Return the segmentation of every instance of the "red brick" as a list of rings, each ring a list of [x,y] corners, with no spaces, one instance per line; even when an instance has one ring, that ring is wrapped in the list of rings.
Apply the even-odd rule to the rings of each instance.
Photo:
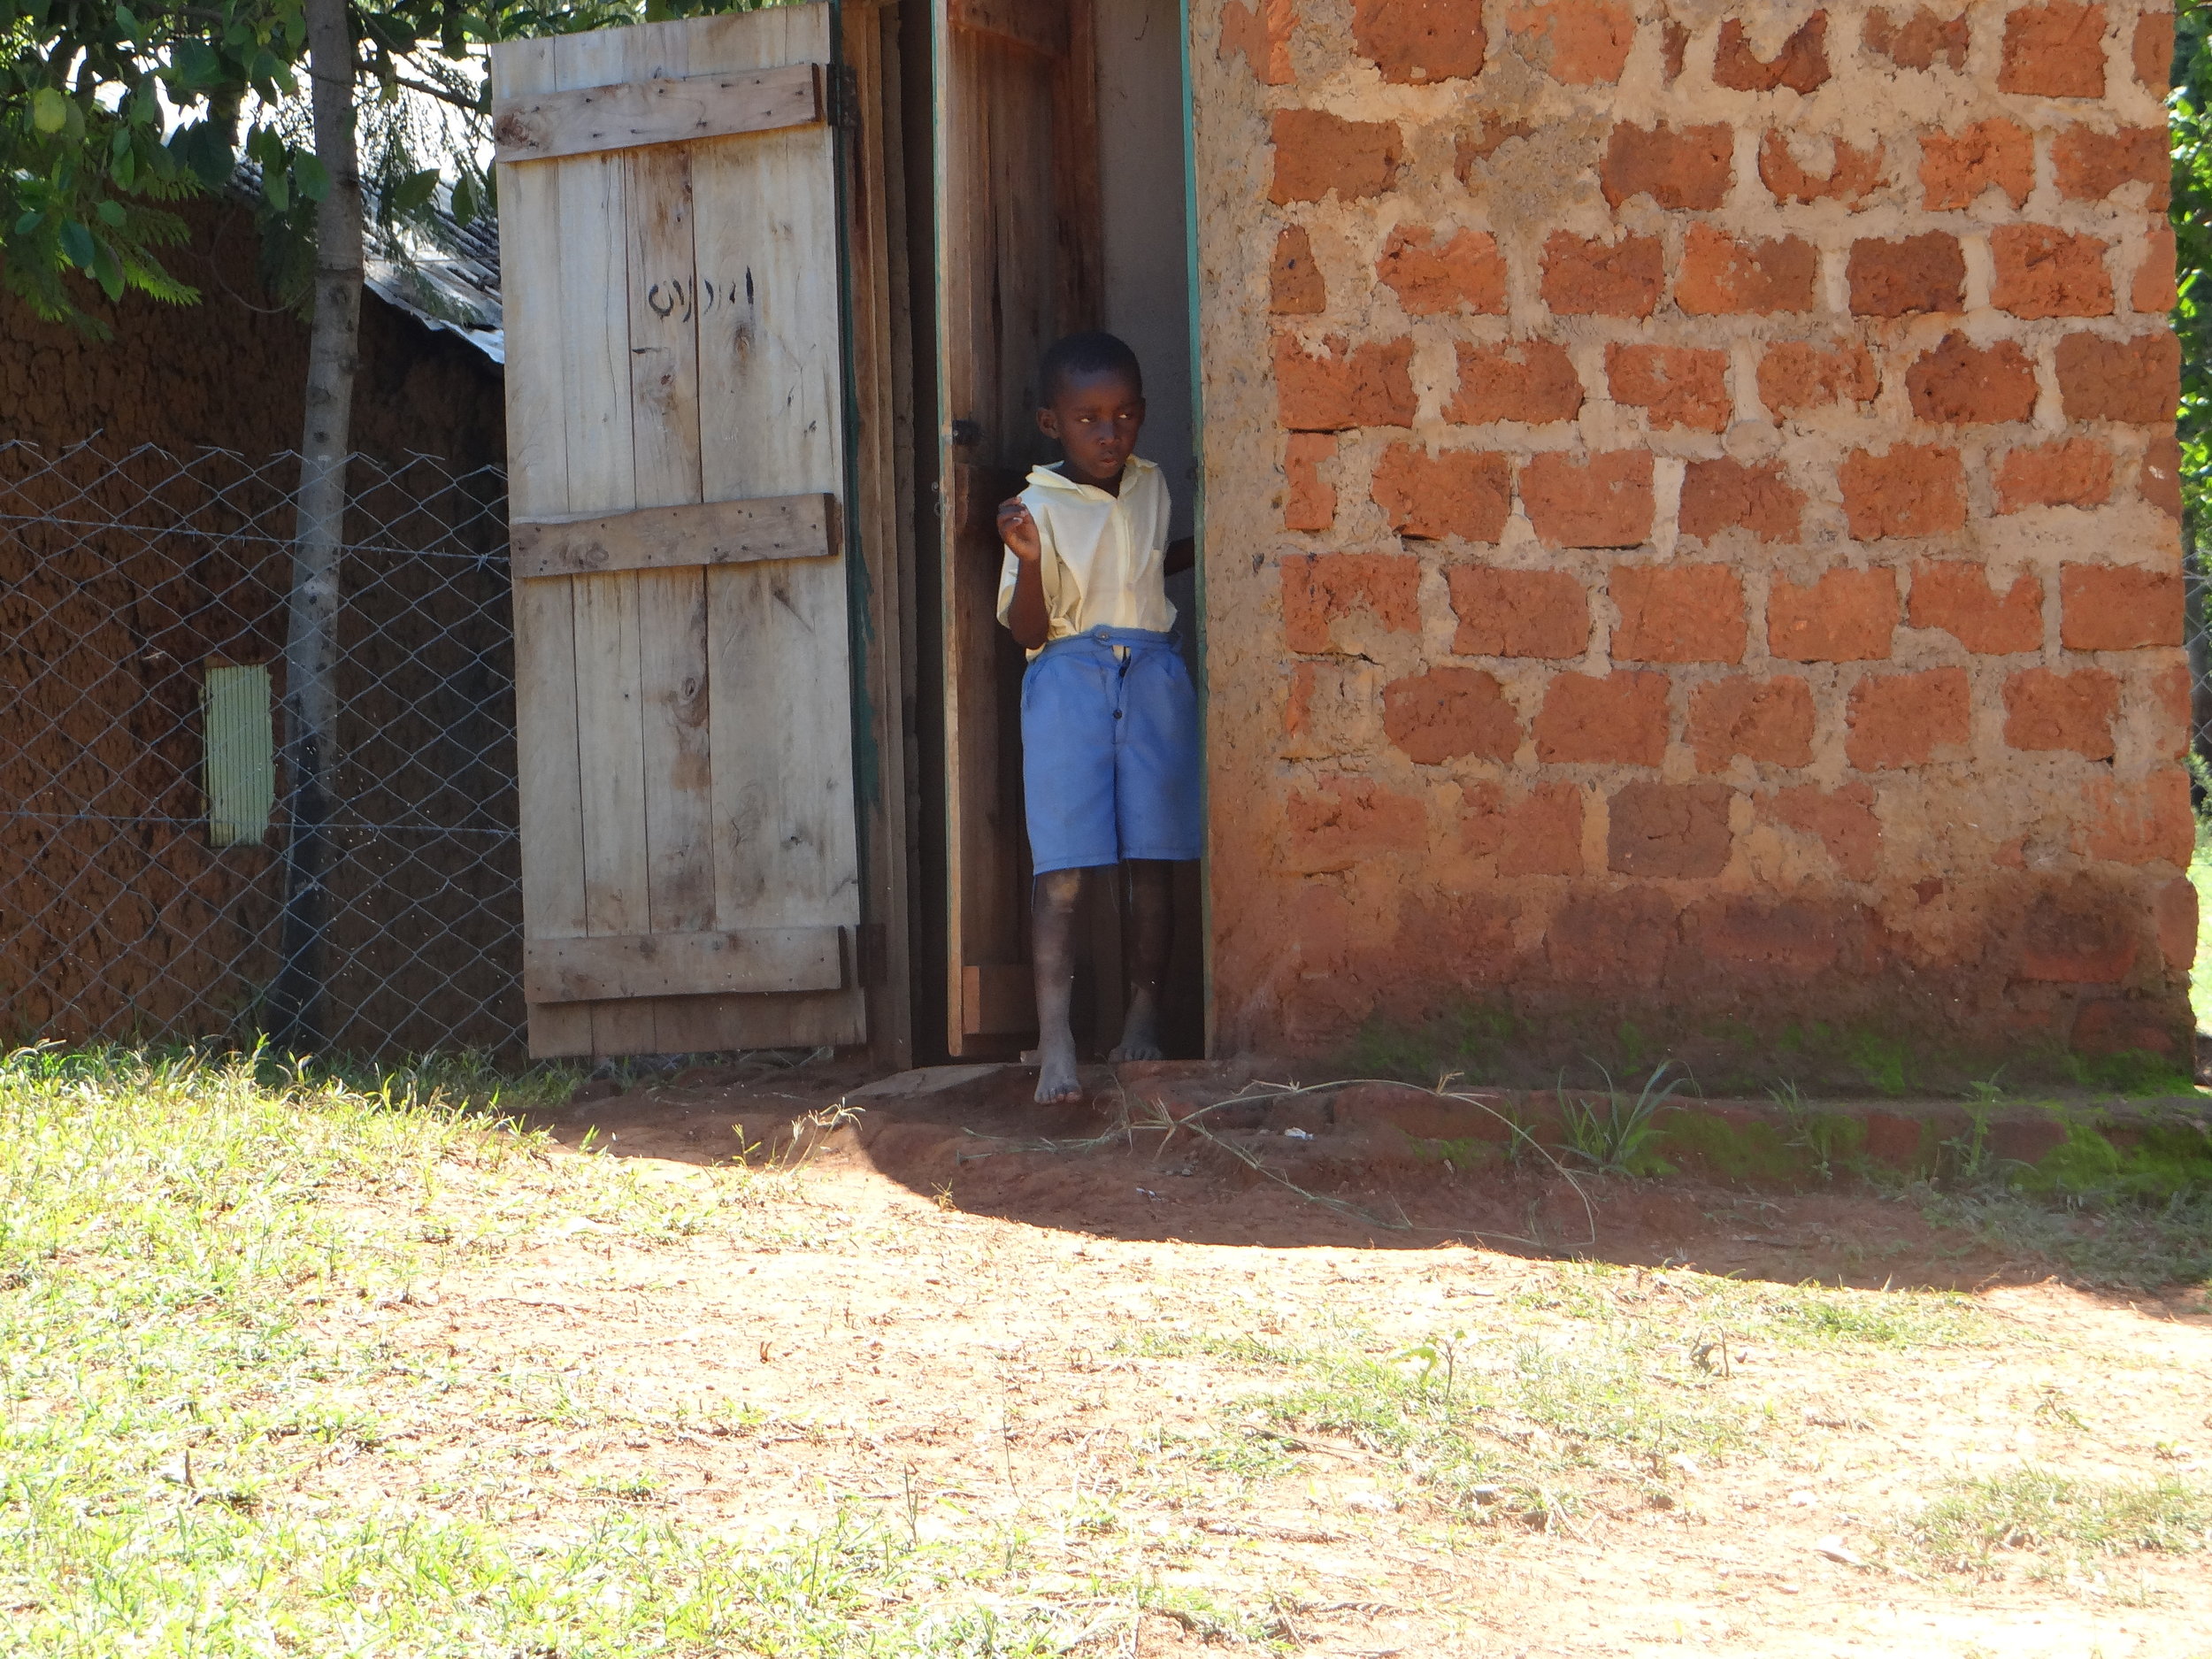
[[[1970,736],[1970,685],[1964,669],[1950,667],[1917,673],[1868,675],[1853,687],[1847,707],[1847,758],[1855,769],[1869,771],[1922,764],[1936,758],[1938,750],[1962,749]]]
[[[1377,65],[1386,83],[1423,84],[1477,75],[1483,66],[1486,41],[1482,18],[1482,0],[1354,0],[1352,34],[1359,52]]]
[[[1503,19],[1522,56],[1561,82],[1571,85],[1609,84],[1618,81],[1635,37],[1635,14],[1631,5],[1609,4],[1604,0],[1538,0],[1511,6]]]
[[[1852,341],[1829,349],[1810,342],[1780,342],[1768,348],[1761,360],[1757,379],[1761,402],[1777,416],[1840,403],[1868,403],[1875,397],[1880,386],[1874,360],[1863,346]]]
[[[1719,783],[1672,784],[1642,780],[1624,785],[1609,802],[1608,863],[1613,872],[1633,876],[1686,879],[1717,876],[1726,865],[1733,841],[1729,824],[1730,790]]]
[[[1462,849],[1479,856],[1495,856],[1497,876],[1507,878],[1538,875],[1576,876],[1584,872],[1581,840],[1585,805],[1581,788],[1568,783],[1537,784],[1519,801],[1509,803],[1502,790],[1494,785],[1476,785],[1466,791],[1462,824]]]
[[[1507,420],[1539,425],[1573,419],[1582,405],[1586,394],[1567,350],[1553,341],[1537,339],[1486,345],[1461,341],[1456,347],[1459,377],[1458,390],[1441,412],[1447,421],[1475,426]]]
[[[1724,22],[1717,48],[1713,75],[1716,84],[1734,90],[1763,92],[1786,88],[1807,95],[1826,82],[1831,73],[1824,47],[1827,14],[1818,10],[1793,34],[1770,60],[1757,58],[1741,22],[1732,17]]]
[[[1939,60],[1954,72],[1964,70],[1970,42],[1970,29],[1964,15],[1942,19],[1924,7],[1908,14],[1876,7],[1870,12],[1863,27],[1863,39],[1869,50],[1889,60],[1901,68],[1923,71],[1933,68]]]
[[[1434,315],[1464,309],[1478,314],[1503,315],[1507,309],[1507,267],[1494,236],[1486,232],[1462,229],[1440,246],[1432,246],[1435,234],[1426,226],[1402,225],[1394,230],[1376,267],[1378,278],[1397,294],[1402,308],[1411,315]]]
[[[1525,464],[1520,484],[1524,505],[1540,538],[1549,546],[1604,548],[1639,546],[1650,537],[1654,510],[1652,455],[1646,449],[1594,454],[1585,461],[1557,452],[1532,455]]]
[[[2067,0],[2052,0],[2050,4],[2021,7],[2007,14],[1998,87],[2004,93],[2040,96],[2101,98],[2105,88],[2104,32],[2107,19],[2102,5],[2069,4]]]
[[[1677,19],[1670,18],[1663,20],[1662,35],[1663,81],[1671,87],[1684,73],[1690,36],[1689,30]]]
[[[1863,151],[1839,139],[1831,140],[1831,159],[1826,173],[1812,173],[1796,160],[1789,134],[1778,130],[1769,130],[1761,140],[1758,166],[1762,180],[1778,201],[1805,204],[1831,198],[1855,209],[1884,183],[1886,149],[1878,141]]]
[[[2113,290],[2105,262],[2107,245],[2096,237],[2068,233],[2045,225],[2005,225],[1991,231],[1991,244],[1994,273],[1991,303],[2024,319],[2105,316],[2113,311]]]
[[[2154,902],[2154,914],[2162,956],[2169,970],[2185,973],[2193,964],[2196,956],[2199,920],[2199,905],[2194,886],[2185,876],[2163,884],[2159,889]]]
[[[1967,649],[1977,654],[1999,655],[2038,650],[2043,643],[2042,589],[2039,580],[2025,574],[2016,578],[2001,598],[1994,590],[1983,565],[1966,561],[1924,561],[1914,567],[1909,611],[1910,626],[1947,631]]]
[[[1694,960],[1716,975],[1745,983],[1786,979],[1805,979],[1835,969],[1839,961],[1853,965],[1864,958],[1870,917],[1864,910],[1842,902],[1717,893],[1690,906],[1682,918],[1682,932]]]
[[[1648,409],[1653,428],[1679,427],[1719,433],[1730,424],[1731,406],[1726,382],[1728,354],[1723,350],[1614,342],[1607,348],[1607,366],[1612,396],[1616,403]]]
[[[1614,126],[1600,170],[1601,188],[1609,204],[1617,208],[1638,194],[1647,194],[1661,208],[1715,210],[1724,204],[1732,180],[1732,133],[1724,123],[1675,129],[1663,124],[1648,129],[1624,124]]]
[[[1691,691],[1686,740],[1695,752],[1700,771],[1723,772],[1737,756],[1790,768],[1809,764],[1816,716],[1808,682],[1792,675],[1763,680],[1743,676],[1733,676],[1698,685]]]
[[[1335,486],[1323,479],[1321,466],[1335,457],[1337,439],[1333,434],[1294,432],[1286,434],[1286,469],[1285,528],[1294,531],[1325,531],[1333,527],[1336,506]]]
[[[1391,682],[1384,687],[1384,728],[1391,741],[1412,760],[1427,764],[1471,756],[1509,761],[1520,746],[1519,719],[1495,677],[1480,670],[1445,665]]]
[[[2150,231],[2146,237],[2146,250],[2136,269],[2131,284],[2130,306],[2136,312],[2159,316],[2171,311],[2177,303],[2177,250],[2175,234],[2170,227],[2160,227]]]
[[[1893,317],[1920,312],[1947,313],[1963,310],[1964,259],[1957,238],[1944,233],[1932,232],[1892,241],[1868,239],[1853,242],[1846,266],[1852,312],[1859,315]]]
[[[1584,238],[1563,230],[1551,233],[1546,242],[1540,296],[1556,313],[1648,317],[1658,303],[1663,288],[1664,265],[1662,243],[1656,236],[1626,234],[1617,242]]]
[[[1565,572],[1509,570],[1479,565],[1460,565],[1447,568],[1451,603],[1459,622],[1452,649],[1460,655],[1558,659],[1579,657],[1588,649],[1590,622],[1586,595],[1580,581]]]
[[[1993,186],[2008,196],[2016,209],[2023,205],[2033,187],[2035,162],[2033,136],[2026,128],[2011,120],[1998,118],[1978,121],[1952,134],[1932,131],[1923,134],[1920,173],[1924,206],[1930,210],[1968,209]]]
[[[1308,229],[1301,226],[1291,226],[1279,232],[1271,273],[1271,311],[1279,314],[1317,314],[1326,308],[1326,295],[1324,279],[1313,255]]]
[[[2108,777],[2093,780],[2087,793],[2088,817],[2078,833],[2077,849],[2088,858],[2134,865],[2164,863],[2186,870],[2193,854],[2194,826],[2188,772],[2179,767],[2166,767],[2131,785]],[[2163,949],[2166,932],[2164,917],[2158,918]],[[2193,904],[2188,919],[2194,921]]]
[[[2006,682],[2003,695],[2007,717],[2003,737],[2008,746],[2022,750],[2072,750],[2091,760],[2110,759],[2114,752],[2113,726],[2118,715],[2120,684],[2116,676],[2101,669],[2085,668],[2068,675],[2039,667],[2016,672]]]
[[[1649,987],[1663,977],[1676,935],[1676,905],[1663,891],[1637,885],[1613,891],[1578,895],[1563,903],[1553,915],[1546,929],[1544,944],[1547,964],[1553,976],[1564,982],[1601,987],[1609,994],[1623,986]]]
[[[1321,779],[1318,793],[1293,787],[1286,800],[1286,813],[1289,846],[1286,866],[1296,873],[1325,873],[1351,868],[1378,856],[1395,852],[1422,852],[1427,842],[1426,815],[1421,801],[1386,790],[1371,779],[1333,774]]]
[[[1324,199],[1333,192],[1344,201],[1379,195],[1391,188],[1404,160],[1403,137],[1396,123],[1351,121],[1317,109],[1283,109],[1272,112],[1271,138],[1275,151],[1273,181],[1270,199],[1277,204]]]
[[[2056,983],[2116,983],[2125,978],[2139,950],[2131,918],[2119,911],[2103,888],[2085,884],[2073,890],[2047,891],[2039,896],[2024,920],[2019,974],[2026,980]]]
[[[1818,269],[1818,256],[1812,244],[1796,236],[1740,242],[1702,223],[1694,223],[1688,230],[1675,289],[1677,303],[1684,311],[1695,315],[1760,314],[1804,311],[1813,308]]]
[[[2173,154],[2165,127],[2125,127],[2108,134],[2079,124],[2061,130],[2053,141],[2055,172],[2061,196],[2076,200],[2101,200],[2128,183],[2140,181],[2149,186],[2143,205],[2154,211],[2163,212],[2168,204]]]
[[[1359,426],[1410,426],[1417,403],[1409,376],[1412,342],[1405,339],[1350,346],[1342,336],[1330,336],[1324,343],[1324,356],[1313,357],[1294,336],[1283,332],[1275,337],[1274,350],[1279,414],[1282,424],[1292,430],[1333,431]]]
[[[2147,14],[2138,20],[2131,42],[2134,73],[2139,83],[2156,93],[2162,101],[2169,91],[2174,46],[2174,15],[2170,11]]]
[[[1796,662],[1847,662],[1888,658],[1899,611],[1895,572],[1886,567],[1864,570],[1839,567],[1824,571],[1811,586],[1801,587],[1777,576],[1771,582],[1767,609],[1769,649],[1775,657]]]
[[[2154,752],[2173,759],[2185,759],[2192,750],[2191,737],[2193,727],[2193,678],[2185,659],[2151,675],[2152,697],[2157,728],[2167,734],[2163,741],[2154,738]]]
[[[1878,872],[1882,829],[1875,811],[1873,789],[1864,781],[1855,781],[1830,793],[1810,785],[1778,790],[1772,797],[1760,803],[1760,817],[1819,839],[1839,872],[1849,880],[1871,881]]]
[[[1675,663],[1740,663],[1746,639],[1745,603],[1740,580],[1732,567],[1719,564],[1670,563],[1647,565],[1619,564],[1612,570],[1609,589],[1622,618],[1611,638],[1611,656],[1616,662]]]
[[[2145,500],[2178,521],[2183,512],[2179,476],[2180,459],[2177,438],[2171,434],[2154,434],[2148,441],[2139,471],[2139,492]]]
[[[2034,506],[2100,506],[2109,499],[2113,473],[2113,455],[2108,446],[2090,439],[2078,438],[2008,451],[2003,457],[1995,475],[1998,513],[2008,515]]]
[[[1420,564],[1411,557],[1371,552],[1286,556],[1281,560],[1282,601],[1286,645],[1294,652],[1332,652],[1331,624],[1359,610],[1370,613],[1386,632],[1418,634]]]
[[[1964,478],[1957,450],[1943,447],[1896,444],[1882,456],[1865,450],[1852,450],[1838,471],[1850,535],[1860,541],[1936,534],[1960,528],[1965,521]]]
[[[1921,420],[1950,425],[2026,421],[2033,416],[2038,391],[2034,365],[2016,342],[2002,339],[1985,349],[1975,348],[1962,333],[1953,332],[1912,365],[1906,378],[1914,415]]]
[[[1546,763],[1625,764],[1656,767],[1663,760],[1669,734],[1668,677],[1659,672],[1618,670],[1603,677],[1563,672],[1553,679],[1532,726],[1539,759]]]
[[[1294,24],[1292,0],[1256,0],[1248,6],[1240,0],[1228,0],[1223,10],[1217,58],[1225,63],[1233,56],[1243,55],[1253,74],[1264,85],[1287,84],[1294,77],[1288,45]]]
[[[1452,534],[1476,541],[1498,541],[1511,511],[1511,462],[1506,455],[1452,449],[1430,454],[1417,445],[1399,443],[1389,446],[1376,467],[1371,498],[1384,508],[1394,531],[1409,537],[1432,540]]]
[[[2178,571],[2065,563],[2061,567],[2062,645],[2071,650],[2112,650],[2179,645],[2183,642],[2184,582]]]
[[[1787,482],[1780,462],[1755,464],[1720,458],[1687,464],[1678,510],[1678,526],[1685,534],[1709,539],[1725,528],[1740,526],[1763,543],[1793,542],[1799,538],[1805,497]]]
[[[2178,402],[2180,357],[2178,342],[2169,330],[2117,341],[2090,334],[2071,334],[2061,339],[2055,357],[2065,415],[2070,421],[2104,419],[2147,425],[2170,426]]]

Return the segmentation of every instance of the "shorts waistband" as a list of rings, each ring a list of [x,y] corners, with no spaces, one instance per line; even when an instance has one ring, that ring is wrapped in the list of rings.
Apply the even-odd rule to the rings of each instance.
[[[1098,626],[1048,642],[1038,652],[1040,656],[1063,647],[1087,644],[1136,648],[1175,649],[1178,638],[1173,633],[1121,627]]]

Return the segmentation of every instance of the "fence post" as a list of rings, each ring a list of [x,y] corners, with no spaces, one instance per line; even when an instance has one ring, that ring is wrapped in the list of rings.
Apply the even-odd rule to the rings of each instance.
[[[310,1054],[322,1047],[331,797],[337,762],[337,626],[352,396],[358,359],[358,326],[364,274],[363,215],[355,132],[353,49],[345,0],[306,0],[315,145],[330,183],[316,213],[316,274],[286,655],[286,759],[291,803],[279,974],[270,997],[270,1033],[282,1054]]]

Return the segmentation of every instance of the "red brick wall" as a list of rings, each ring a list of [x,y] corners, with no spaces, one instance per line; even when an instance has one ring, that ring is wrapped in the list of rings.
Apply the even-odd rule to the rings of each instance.
[[[1411,1025],[1457,1002],[1511,1005],[1533,1052],[1574,1053],[1628,1019],[1686,1049],[1772,1046],[1808,1022],[1906,1037],[1957,1058],[2118,1045],[2184,1049],[2193,929],[2172,414],[2177,387],[2162,108],[2171,16],[2141,4],[1724,5],[1627,0],[1202,0],[1194,7],[1203,374],[1215,1011],[1219,1048],[1328,1049],[1370,1019]]]

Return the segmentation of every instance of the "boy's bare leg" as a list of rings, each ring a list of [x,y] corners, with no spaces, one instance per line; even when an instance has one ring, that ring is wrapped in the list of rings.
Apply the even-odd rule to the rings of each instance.
[[[1129,997],[1121,1041],[1109,1056],[1111,1060],[1150,1060],[1164,1057],[1158,1036],[1161,991],[1168,967],[1172,939],[1171,863],[1154,860],[1129,860],[1125,864],[1131,891],[1130,933],[1128,941]]]
[[[1049,872],[1035,878],[1033,892],[1033,957],[1036,1009],[1039,1022],[1041,1075],[1033,1099],[1041,1104],[1077,1102],[1082,1096],[1069,1016],[1074,972],[1074,930],[1084,887],[1084,871],[1079,868]]]

